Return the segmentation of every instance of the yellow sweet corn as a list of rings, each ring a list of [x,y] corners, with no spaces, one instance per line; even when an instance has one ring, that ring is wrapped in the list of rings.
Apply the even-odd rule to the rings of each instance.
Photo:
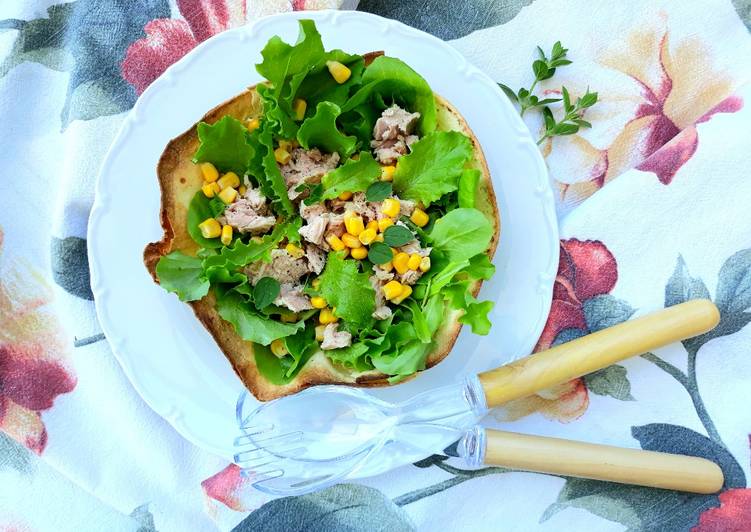
[[[378,222],[376,220],[372,220],[366,224],[365,229],[371,229],[376,232],[380,231],[379,230]]]
[[[346,201],[351,199],[353,195],[353,193],[348,191],[344,191],[346,192],[342,192],[338,197],[339,200]]]
[[[419,268],[422,258],[420,255],[415,253],[415,254],[410,255],[409,259],[407,264],[409,269],[415,271]]]
[[[319,316],[319,323],[322,325],[326,325],[337,322],[336,316],[334,316],[332,309],[325,308],[320,311]]]
[[[215,181],[210,183],[205,183],[202,187],[203,192],[206,197],[211,198],[215,196],[221,190]]]
[[[220,236],[222,230],[221,226],[217,220],[213,218],[208,218],[199,224],[198,227],[201,233],[204,238],[215,238]]]
[[[429,221],[429,217],[424,211],[419,208],[415,208],[411,216],[410,215],[410,220],[414,223],[419,227],[424,227]]]
[[[359,247],[361,248],[356,248],[351,250],[351,254],[352,258],[359,260],[365,259],[368,255],[368,250],[364,247]]]
[[[298,98],[293,101],[292,109],[294,114],[297,121],[301,121],[305,116],[306,111],[307,107],[307,102],[303,99]]]
[[[319,296],[316,296],[311,298],[311,303],[314,308],[318,309],[322,309],[326,307],[327,303],[324,298]]]
[[[304,250],[297,246],[291,243],[288,243],[285,248],[288,254],[295,259],[301,259],[305,254]]]
[[[391,165],[381,167],[381,173],[380,180],[389,182],[393,180],[393,175],[395,171],[395,166]]]
[[[315,278],[311,283],[312,287],[317,290],[320,286],[320,282],[321,282],[319,278]]]
[[[233,229],[231,225],[224,225],[222,228],[220,241],[226,246],[227,246],[231,243],[233,234]]]
[[[391,300],[400,295],[402,291],[402,285],[398,281],[392,280],[387,283],[382,287],[382,291],[384,296],[387,300]]]
[[[343,254],[343,258],[347,258],[350,254],[351,249],[347,247],[346,246],[342,252]]]
[[[238,189],[239,195],[244,197],[247,191],[247,187],[244,185],[240,185],[240,186]]]
[[[200,163],[200,167],[204,180],[207,182],[214,182],[218,179],[219,175],[218,171],[213,164],[208,162]]]
[[[272,341],[270,347],[273,354],[279,358],[286,356],[289,352],[286,347],[282,339],[277,339]]]
[[[228,187],[237,188],[240,184],[240,180],[237,174],[233,172],[226,172],[217,182],[219,188],[223,190]]]
[[[379,232],[383,232],[389,227],[393,225],[394,225],[394,221],[390,218],[386,217],[381,219],[377,221]]]
[[[396,297],[392,299],[392,303],[396,304],[400,304],[408,297],[412,294],[412,286],[404,285],[401,290],[400,294]]]
[[[226,204],[230,204],[235,201],[238,195],[238,192],[235,188],[227,187],[219,192],[218,197]]]
[[[348,233],[354,236],[358,236],[364,229],[364,223],[362,217],[352,211],[347,211],[344,215],[344,222]]]
[[[390,272],[393,268],[393,262],[391,261],[389,261],[385,263],[380,265],[381,269],[382,269],[387,272]]]
[[[320,325],[315,327],[315,337],[316,341],[321,342],[323,341],[324,337],[324,331],[326,327],[326,325]]]
[[[425,256],[421,259],[419,267],[420,271],[425,272],[429,271],[431,267],[431,262],[430,257]]]
[[[361,243],[365,245],[369,245],[374,241],[377,236],[376,230],[372,229],[373,228],[368,228],[361,232],[358,237]]]
[[[281,321],[287,323],[291,323],[299,321],[299,315],[296,313],[290,312],[286,312],[281,314]]]
[[[257,118],[252,118],[247,121],[246,126],[249,131],[252,132],[259,127],[260,127],[260,120]]]
[[[263,241],[262,237],[258,236],[254,236],[252,237],[251,238],[251,242],[257,243],[259,244],[263,242]]]
[[[346,66],[340,62],[330,60],[326,61],[326,65],[331,75],[335,80],[339,84],[343,84],[350,78],[351,74],[351,70]]]
[[[359,239],[355,236],[348,233],[342,234],[341,240],[344,244],[346,246],[353,249],[358,248],[362,246],[362,244]]]
[[[290,153],[285,149],[281,147],[277,147],[274,151],[275,158],[278,163],[283,165],[288,163],[291,158]]]
[[[403,252],[398,252],[394,257],[392,261],[395,269],[400,274],[404,274],[410,268],[408,267],[409,255]]]
[[[378,233],[374,241],[379,242],[384,242],[384,236],[382,233]]]
[[[329,245],[334,251],[340,251],[345,249],[345,245],[340,238],[335,235],[336,234],[331,233],[325,237],[326,241]]]
[[[392,218],[397,217],[400,212],[400,205],[399,201],[393,198],[388,198],[383,201],[381,210],[383,214]]]

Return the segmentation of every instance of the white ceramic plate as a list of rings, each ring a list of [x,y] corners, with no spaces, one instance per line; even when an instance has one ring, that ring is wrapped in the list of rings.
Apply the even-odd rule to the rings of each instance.
[[[160,199],[155,169],[159,156],[170,139],[184,132],[208,110],[262,79],[254,70],[264,44],[275,34],[292,43],[297,39],[297,18],[314,18],[326,47],[361,53],[379,50],[403,60],[425,77],[433,89],[457,106],[481,142],[490,168],[502,218],[502,237],[495,259],[496,276],[483,286],[480,297],[497,302],[491,316],[493,326],[490,335],[481,338],[464,329],[449,357],[436,367],[401,385],[371,392],[387,400],[401,400],[422,391],[451,382],[465,374],[485,370],[529,353],[543,328],[549,308],[558,255],[558,238],[553,198],[543,160],[516,111],[494,83],[445,42],[400,23],[361,12],[328,11],[284,14],[263,19],[251,25],[219,34],[196,48],[164,73],[143,93],[125,122],[102,167],[88,230],[88,245],[92,284],[100,323],[119,362],[143,399],[192,443],[229,459],[235,434],[235,402],[244,387],[208,333],[195,318],[190,308],[152,282],[141,260],[145,244],[162,238],[159,217]]]

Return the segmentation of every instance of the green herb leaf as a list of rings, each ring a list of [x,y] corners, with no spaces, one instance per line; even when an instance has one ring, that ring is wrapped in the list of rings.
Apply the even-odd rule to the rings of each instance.
[[[571,110],[572,106],[570,102],[570,96],[568,91],[564,85],[561,89],[562,93],[564,109],[567,112]]]
[[[465,169],[460,175],[458,186],[458,206],[461,208],[475,208],[475,200],[481,175],[480,171],[476,169]]]
[[[517,102],[518,100],[517,96],[516,95],[512,89],[506,85],[502,83],[498,83],[499,86],[503,91],[508,98],[513,102]]]
[[[402,246],[415,239],[415,236],[411,231],[405,227],[400,225],[391,225],[383,232],[384,242],[387,246],[396,247]]]
[[[280,285],[278,281],[271,277],[262,277],[256,284],[253,291],[253,297],[255,305],[259,310],[264,308],[272,303],[280,293]]]
[[[338,152],[343,160],[347,158],[354,152],[358,139],[354,136],[345,136],[338,128],[336,122],[337,118],[341,113],[340,107],[332,102],[321,102],[317,105],[315,114],[304,121],[297,133],[297,139],[301,146],[306,149],[317,147],[328,153]]]
[[[368,260],[374,264],[378,265],[387,263],[394,257],[390,247],[386,244],[381,242],[375,242],[370,245],[368,255]]]
[[[375,309],[375,293],[369,281],[368,273],[360,273],[356,261],[344,259],[341,253],[330,252],[328,258],[326,266],[320,277],[320,290],[322,295],[331,306],[336,308],[336,315],[351,324],[358,327],[366,327],[373,319],[371,315]]]
[[[223,214],[227,206],[220,198],[216,197],[209,200],[209,208],[211,212],[213,217],[216,218]]]
[[[219,248],[223,246],[219,238],[204,238],[198,226],[207,219],[214,217],[213,212],[210,206],[210,200],[199,190],[194,196],[189,205],[187,216],[187,230],[193,240],[203,248]]]
[[[458,186],[458,179],[466,163],[471,159],[473,151],[470,139],[464,134],[454,131],[441,131],[427,135],[412,145],[410,153],[401,157],[393,177],[393,187],[400,198],[422,202],[426,206],[447,193],[456,190]]]
[[[483,213],[475,209],[460,208],[452,211],[436,221],[430,234],[430,238],[435,247],[443,251],[450,260],[456,262],[468,259],[486,250],[493,235],[493,226]]]
[[[181,301],[192,301],[200,299],[207,294],[209,287],[209,282],[204,274],[200,258],[188,256],[179,251],[175,251],[165,256],[161,257],[156,267],[156,272],[161,286],[167,291],[176,293]]]
[[[222,172],[232,171],[241,176],[245,174],[254,154],[254,148],[248,143],[247,130],[240,121],[230,116],[225,116],[212,125],[201,121],[198,125],[197,129],[200,145],[193,158],[193,162],[197,163],[204,162],[210,162]]]
[[[382,181],[378,181],[369,186],[366,191],[366,200],[370,202],[380,202],[392,195],[393,189],[391,182]]]
[[[548,67],[546,61],[542,60],[535,60],[532,65],[533,69],[536,79],[541,80],[547,79],[553,75]]]
[[[217,311],[222,318],[231,323],[236,331],[243,339],[264,345],[268,345],[274,340],[295,334],[299,330],[304,327],[304,322],[290,323],[285,323],[265,317],[258,313],[244,297],[236,292],[230,291],[217,299]]]
[[[323,176],[322,181],[324,189],[322,199],[332,199],[337,197],[343,192],[356,192],[366,190],[371,184],[377,180],[380,175],[380,166],[375,160],[369,151],[362,151],[356,161],[352,159],[343,165]]]

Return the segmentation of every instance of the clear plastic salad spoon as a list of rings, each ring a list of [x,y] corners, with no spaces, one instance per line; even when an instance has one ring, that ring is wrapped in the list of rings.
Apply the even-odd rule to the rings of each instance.
[[[709,300],[693,300],[602,330],[487,372],[466,378],[463,382],[425,392],[403,403],[392,404],[379,400],[361,389],[338,386],[319,386],[263,404],[250,413],[244,395],[238,401],[237,416],[242,434],[235,442],[240,450],[234,458],[258,489],[277,495],[295,495],[319,489],[346,478],[365,477],[416,461],[451,444],[465,435],[489,409],[598,370],[628,358],[668,344],[704,333],[715,327],[719,321],[719,310]]]

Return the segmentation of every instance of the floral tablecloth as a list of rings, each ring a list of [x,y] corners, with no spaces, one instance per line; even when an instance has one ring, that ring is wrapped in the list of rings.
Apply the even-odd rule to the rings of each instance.
[[[544,348],[686,299],[710,296],[721,309],[721,326],[706,335],[650,353],[492,412],[489,423],[513,430],[709,457],[721,466],[727,479],[721,494],[702,496],[488,468],[467,471],[447,450],[389,474],[302,497],[272,500],[252,489],[235,466],[190,445],[143,403],[120,370],[96,321],[86,259],[86,227],[98,166],[124,117],[142,91],[168,66],[210,35],[266,14],[287,10],[356,7],[336,0],[79,0],[68,3],[32,0],[0,3],[0,163],[0,530],[322,530],[642,530],[751,531],[750,447],[751,419],[751,311],[751,38],[747,30],[751,9],[747,1],[707,0],[701,2],[546,0],[528,2],[404,3],[364,0],[360,7],[395,17],[445,38],[493,78],[513,87],[529,86],[535,45],[548,50],[557,39],[567,45],[572,63],[538,86],[539,94],[557,94],[564,83],[575,96],[596,89],[600,102],[585,114],[593,128],[541,143],[558,201],[562,241],[551,314],[537,347]],[[532,112],[524,116],[534,136],[543,126]]]

